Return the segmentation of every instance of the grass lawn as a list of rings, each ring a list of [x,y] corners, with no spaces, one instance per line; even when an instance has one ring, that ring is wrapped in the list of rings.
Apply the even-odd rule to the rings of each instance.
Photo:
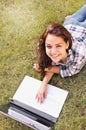
[[[53,22],[57,22],[62,23],[64,20],[65,16],[70,15],[82,6],[85,1],[86,0],[32,0],[0,0],[0,106],[3,104],[7,103],[13,95],[25,75],[28,75],[38,79],[42,79],[41,75],[34,71],[33,69],[33,65],[36,61],[37,56],[36,53],[35,49],[40,35],[44,31],[46,26],[50,23]],[[85,66],[80,73],[70,78],[66,78],[62,79],[60,76],[56,75],[55,74],[50,83],[56,86],[58,86],[69,91],[69,94],[61,114],[58,121],[55,125],[54,130],[86,130],[86,76],[86,64]],[[0,114],[0,130],[31,130],[31,129],[24,125]]]

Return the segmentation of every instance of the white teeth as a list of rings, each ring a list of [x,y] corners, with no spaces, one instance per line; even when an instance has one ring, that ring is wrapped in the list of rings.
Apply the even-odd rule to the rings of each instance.
[[[59,56],[52,56],[52,58],[57,58]]]

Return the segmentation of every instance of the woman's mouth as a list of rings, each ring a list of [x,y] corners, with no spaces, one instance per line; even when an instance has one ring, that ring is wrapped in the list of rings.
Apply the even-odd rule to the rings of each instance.
[[[59,62],[60,58],[59,56],[61,55],[54,55],[56,56],[51,56],[52,61],[55,62]]]
[[[54,59],[60,57],[58,56],[60,55],[58,55],[50,56]]]

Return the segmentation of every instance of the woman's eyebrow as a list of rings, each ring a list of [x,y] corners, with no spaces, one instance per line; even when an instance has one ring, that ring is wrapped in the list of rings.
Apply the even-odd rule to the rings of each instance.
[[[44,43],[47,45],[52,45],[49,43]]]
[[[62,43],[57,43],[54,45],[62,45]],[[51,43],[45,43],[45,45],[51,45]],[[53,43],[52,42],[52,44],[53,44]]]

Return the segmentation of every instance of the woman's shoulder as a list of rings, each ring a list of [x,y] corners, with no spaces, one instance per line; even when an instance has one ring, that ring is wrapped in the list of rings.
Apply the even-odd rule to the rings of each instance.
[[[76,25],[72,24],[67,24],[69,25],[65,25],[65,27],[71,34],[72,32],[72,36],[74,33],[78,34],[82,34],[83,32],[86,36],[86,28]]]
[[[78,44],[77,43],[81,44],[85,44],[86,47],[86,28],[79,26],[70,24],[65,26],[67,30],[71,33],[73,40],[74,44]]]

